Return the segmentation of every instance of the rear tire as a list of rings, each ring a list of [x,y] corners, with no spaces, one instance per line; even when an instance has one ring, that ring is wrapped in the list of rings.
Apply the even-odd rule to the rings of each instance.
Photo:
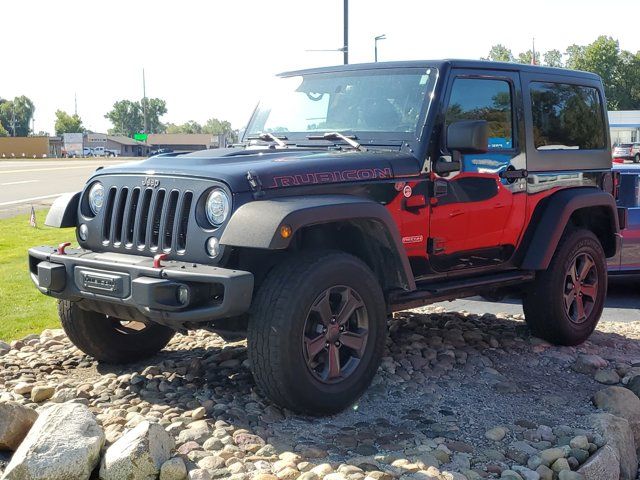
[[[335,413],[353,404],[369,385],[378,368],[383,353],[386,335],[386,311],[383,293],[377,279],[367,265],[354,256],[339,252],[326,251],[302,253],[284,262],[271,271],[262,285],[254,301],[248,327],[248,355],[256,382],[262,391],[274,402],[289,409],[314,415]]]
[[[153,355],[165,347],[174,335],[174,330],[158,324],[141,324],[137,322],[131,322],[129,327],[127,323],[100,313],[82,310],[73,302],[62,300],[58,302],[58,311],[62,326],[72,343],[85,353],[100,361],[108,363],[127,363],[137,361]]]
[[[635,155],[633,160],[635,164],[636,163],[640,163],[640,153],[639,153]]]
[[[523,304],[526,321],[533,334],[555,344],[573,346],[584,342],[595,329],[603,310],[607,289],[607,280],[606,257],[598,239],[590,230],[578,229],[565,232],[547,269],[538,273],[532,285],[525,293]]]

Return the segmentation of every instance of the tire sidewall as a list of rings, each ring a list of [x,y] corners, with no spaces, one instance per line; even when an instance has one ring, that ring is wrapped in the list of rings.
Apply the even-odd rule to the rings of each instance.
[[[300,402],[305,402],[323,410],[322,405],[327,401],[327,409],[334,410],[336,405],[348,406],[369,384],[379,364],[386,334],[386,314],[382,291],[376,279],[366,265],[354,258],[344,255],[339,255],[341,261],[336,261],[337,257],[325,262],[315,269],[307,281],[300,285],[296,300],[287,311],[290,320],[289,333],[286,341],[281,344],[283,357],[281,365],[287,365],[284,373],[286,384],[291,386],[293,396]],[[315,377],[306,365],[303,350],[304,327],[311,305],[323,291],[331,287],[341,285],[346,286],[355,290],[362,299],[366,309],[369,321],[367,345],[363,356],[355,370],[344,380],[331,384],[323,383]]]
[[[567,241],[560,249],[557,263],[553,267],[551,278],[553,291],[552,301],[553,317],[562,320],[555,325],[561,337],[568,339],[567,344],[576,345],[585,341],[595,329],[603,310],[607,289],[607,271],[604,253],[596,236],[589,231],[579,230],[572,233]],[[577,324],[571,321],[564,307],[564,294],[566,275],[575,258],[582,253],[587,253],[593,258],[598,276],[598,292],[592,312],[584,322]]]

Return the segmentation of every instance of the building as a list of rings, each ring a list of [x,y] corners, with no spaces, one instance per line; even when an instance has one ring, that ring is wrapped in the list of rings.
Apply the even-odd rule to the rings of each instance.
[[[224,135],[210,134],[149,134],[147,138],[147,144],[154,150],[165,149],[178,152],[202,150],[206,149],[217,148],[226,146]]]
[[[0,137],[0,158],[42,158],[49,155],[49,137],[43,136],[34,137]]]
[[[629,110],[625,111],[612,111],[608,112],[611,135],[611,140],[613,144],[640,142],[640,110]]]
[[[111,135],[106,135],[106,150],[113,150],[119,152],[119,156],[130,157],[135,157],[148,156],[150,152],[150,148],[148,144],[130,138],[125,136]]]

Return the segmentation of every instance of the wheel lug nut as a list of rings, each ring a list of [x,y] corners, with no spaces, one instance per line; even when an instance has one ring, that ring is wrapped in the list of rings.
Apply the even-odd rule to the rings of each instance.
[[[325,344],[325,348],[329,348],[330,344],[328,342],[326,343]]]
[[[338,347],[342,346],[341,345],[341,344],[338,340],[336,343],[335,341],[335,346]]]
[[[343,332],[344,330],[344,326],[340,326],[340,331]]]

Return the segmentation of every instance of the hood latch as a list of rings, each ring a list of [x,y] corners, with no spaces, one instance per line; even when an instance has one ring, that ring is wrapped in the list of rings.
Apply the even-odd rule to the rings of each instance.
[[[248,171],[246,177],[250,187],[253,192],[253,195],[255,199],[261,198],[264,194],[262,190],[262,183],[259,177],[256,172],[252,171]]]

